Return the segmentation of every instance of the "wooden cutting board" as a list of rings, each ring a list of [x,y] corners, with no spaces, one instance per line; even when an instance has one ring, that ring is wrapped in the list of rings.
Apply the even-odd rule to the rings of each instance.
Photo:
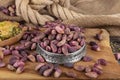
[[[100,42],[96,40],[94,40],[93,36],[97,33],[101,32],[100,31],[100,29],[86,29],[86,34],[85,32],[87,41],[88,42],[92,40],[98,42],[101,48],[101,51],[99,52],[94,51],[89,48],[91,47],[87,45],[87,54],[85,55],[88,55],[94,58],[93,59],[91,62],[86,62],[80,61],[74,64],[77,65],[87,65],[85,66],[93,65],[97,59],[102,58],[107,60],[108,64],[107,66],[103,66],[103,72],[105,72],[96,79],[120,79],[120,66],[116,60],[115,59],[110,46],[109,35],[107,31],[103,30],[103,34],[102,34],[104,39],[102,39],[104,40]],[[43,77],[39,75],[38,74],[38,73],[34,71],[35,66],[39,63],[34,63],[28,62],[27,64],[26,62],[25,71],[25,72],[21,74],[17,74],[14,72],[10,72],[12,71],[7,70],[7,68],[0,68],[0,80],[5,79],[14,80],[12,79],[17,80],[21,80],[34,79],[32,80],[37,79],[42,79],[40,80],[46,79],[50,79],[48,80],[54,79],[53,75],[52,77]],[[78,75],[79,79],[90,79],[84,75],[84,72],[79,72],[72,69],[66,68],[61,66],[61,69],[64,71],[73,71]],[[63,75],[58,79],[73,79],[68,77],[67,77],[64,75]],[[9,57],[10,56],[7,56],[4,61],[7,62]]]

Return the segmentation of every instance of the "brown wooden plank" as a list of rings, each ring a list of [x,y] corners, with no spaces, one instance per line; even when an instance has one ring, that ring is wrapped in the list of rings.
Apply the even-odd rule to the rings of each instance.
[[[103,69],[104,73],[97,78],[100,79],[120,79],[120,66],[116,60],[115,59],[110,46],[109,36],[108,32],[104,30],[103,34],[104,40],[100,42],[99,43],[100,47],[101,45],[101,50],[100,52],[92,51],[90,48],[90,46],[87,46],[87,55],[91,56],[91,58],[92,56],[94,60],[90,62],[86,62],[80,61],[74,64],[77,65],[81,64],[84,65],[92,65],[97,59],[102,58],[106,59],[108,62],[108,66],[104,66]],[[11,80],[14,79],[14,80],[18,79],[22,80],[22,79],[26,80],[27,79],[47,79],[51,80],[49,79],[54,79],[52,75],[52,77],[43,77],[37,74],[38,73],[34,71],[34,67],[39,63],[33,63],[27,62],[25,68],[26,68],[24,73],[20,74],[16,74],[15,72],[12,72],[8,70],[5,68],[0,68],[0,80],[3,79],[7,79]],[[101,30],[99,29],[86,29],[86,35],[87,39],[86,41],[88,42],[95,39],[92,37]],[[72,69],[69,69],[61,66],[61,69],[64,71],[74,71],[78,75],[80,79],[89,79],[89,78],[85,76],[83,72],[79,72]],[[69,78],[64,75],[63,75],[58,79],[71,79],[73,78]],[[9,56],[3,61],[7,62],[7,61],[9,57]]]

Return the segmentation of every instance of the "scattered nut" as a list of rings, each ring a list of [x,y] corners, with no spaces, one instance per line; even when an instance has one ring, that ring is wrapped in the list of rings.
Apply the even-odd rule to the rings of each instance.
[[[103,73],[103,71],[95,67],[94,68],[93,66],[92,71],[97,73],[99,75]]]
[[[75,65],[74,68],[75,70],[80,71],[84,71],[85,70],[85,66],[79,65]]]
[[[95,35],[95,39],[99,40],[99,41],[103,40],[103,36],[102,35],[103,31],[101,29],[100,33],[99,33]]]
[[[62,70],[58,68],[56,68],[54,73],[54,77],[57,78],[59,78],[61,76],[62,72]]]
[[[102,59],[98,59],[97,62],[97,63],[102,65],[105,66],[107,65],[107,61],[106,60],[101,58]]]
[[[84,74],[87,75],[85,76],[92,78],[97,78],[98,76],[99,75],[95,72],[89,72]]]
[[[22,57],[19,52],[18,50],[13,50],[12,53],[13,56],[16,56],[20,58]]]
[[[27,56],[27,57],[31,62],[35,62],[36,61],[35,56],[30,54],[30,55]]]
[[[68,77],[77,78],[77,74],[71,71],[67,71],[69,72],[65,72],[65,73]]]
[[[95,45],[91,47],[92,50],[99,51],[101,50],[99,46],[97,45]]]
[[[17,60],[19,61],[17,61],[12,65],[17,68],[17,67],[22,66],[26,65],[25,64],[24,62]]]
[[[11,56],[9,60],[9,64],[12,65],[17,61],[19,60],[19,57],[15,56]]]
[[[85,66],[85,71],[86,73],[91,72],[92,68],[91,70],[91,67],[87,66],[86,68]]]
[[[43,75],[44,71],[48,69],[49,69],[49,65],[47,64],[46,64],[40,68],[38,72],[39,72],[40,75]]]
[[[50,76],[53,71],[53,65],[52,67],[48,69],[43,72],[43,76],[47,77]]]
[[[92,57],[88,56],[84,56],[82,59],[82,61],[87,62],[92,61]]]
[[[7,68],[12,71],[16,70],[17,69],[13,66],[9,64],[8,63]]]
[[[95,67],[101,70],[103,69],[101,65],[97,63],[96,63],[92,66]]]
[[[17,74],[19,74],[23,72],[24,70],[24,66],[19,66],[16,71]]]
[[[41,67],[45,65],[45,63],[42,63],[38,64],[35,68],[36,71],[38,71]]]
[[[5,49],[4,51],[3,49],[3,52],[5,56],[11,54],[11,51],[9,49]]]
[[[37,62],[45,62],[44,58],[40,55],[38,55],[36,56]]]

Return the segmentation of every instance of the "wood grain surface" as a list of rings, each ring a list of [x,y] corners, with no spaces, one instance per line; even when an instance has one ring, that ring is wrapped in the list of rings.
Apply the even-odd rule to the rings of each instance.
[[[108,64],[107,66],[103,66],[103,74],[102,74],[96,79],[120,79],[120,66],[116,60],[115,59],[110,46],[109,35],[107,31],[103,30],[103,34],[102,34],[104,39],[101,41],[100,42],[94,39],[93,36],[97,33],[99,33],[100,29],[86,29],[86,41],[87,43],[92,40],[93,41],[94,41],[98,42],[101,48],[101,50],[102,51],[98,52],[91,50],[89,45],[87,45],[87,54],[85,55],[88,55],[92,57],[94,59],[90,62],[86,62],[80,61],[75,63],[75,65],[84,65],[89,66],[94,64],[97,60],[97,59],[102,58],[106,60],[107,60]],[[46,79],[50,80],[55,78],[53,76],[51,77],[43,77],[39,75],[38,74],[34,69],[35,67],[38,63],[35,63],[27,62],[25,66],[25,70],[24,73],[20,74],[16,74],[15,72],[10,72],[12,71],[7,70],[7,68],[0,68],[0,80],[7,80],[5,79],[12,80],[30,80],[28,79],[35,80],[37,79],[41,80]],[[77,75],[79,78],[80,79],[91,79],[87,77],[84,74],[84,72],[79,72],[74,70],[70,68],[65,68],[67,67],[60,66],[60,67],[64,72],[67,71],[74,71]],[[71,78],[67,77],[63,74],[59,79],[63,80],[64,79],[68,79],[70,80],[74,78]],[[7,62],[8,62],[8,60],[10,56],[6,56],[8,57],[5,57],[4,61]]]

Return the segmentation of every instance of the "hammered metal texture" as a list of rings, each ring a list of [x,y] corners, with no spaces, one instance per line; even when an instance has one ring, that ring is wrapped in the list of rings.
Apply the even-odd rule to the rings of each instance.
[[[81,60],[82,57],[85,56],[86,52],[86,45],[85,45],[82,47],[77,51],[73,53],[70,53],[70,54],[66,56],[63,54],[52,53],[45,50],[40,47],[38,43],[37,45],[37,47],[36,51],[45,58],[46,61],[52,63],[56,63],[60,64],[69,63],[77,62],[77,61]]]

